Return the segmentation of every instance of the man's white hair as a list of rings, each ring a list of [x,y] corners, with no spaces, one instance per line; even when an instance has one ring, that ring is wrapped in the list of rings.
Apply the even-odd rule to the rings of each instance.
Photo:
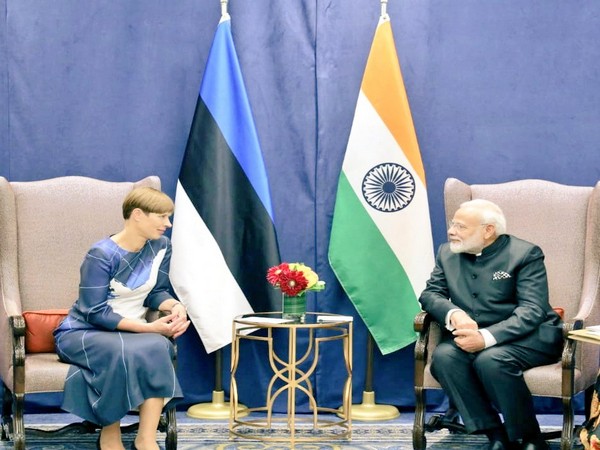
[[[460,205],[460,208],[474,209],[480,216],[482,224],[491,224],[495,226],[496,236],[506,234],[506,228],[507,228],[505,215],[499,206],[490,201],[482,199],[474,199],[469,201],[465,202]]]

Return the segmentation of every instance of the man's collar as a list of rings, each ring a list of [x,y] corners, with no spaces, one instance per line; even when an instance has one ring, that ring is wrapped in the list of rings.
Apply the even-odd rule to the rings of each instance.
[[[492,243],[483,249],[481,253],[476,256],[481,257],[485,257],[493,254],[497,252],[501,248],[505,245],[508,240],[508,235],[502,234],[495,239]]]

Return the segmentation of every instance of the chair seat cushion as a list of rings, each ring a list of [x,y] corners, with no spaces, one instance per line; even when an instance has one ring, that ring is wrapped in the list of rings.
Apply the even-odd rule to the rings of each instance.
[[[63,392],[65,381],[70,365],[60,361],[56,353],[36,353],[25,356],[25,370],[26,374],[25,381],[25,393],[31,393],[54,392]]]
[[[27,311],[22,314],[24,318],[26,326],[25,347],[27,353],[44,353],[55,352],[55,343],[53,333],[54,330],[66,316],[68,313],[68,309],[53,309],[49,310]]]
[[[523,372],[526,383],[533,395],[551,397],[562,397],[561,385],[562,367],[560,361],[553,364],[542,366],[532,368]],[[429,363],[425,369],[423,386],[428,389],[442,389],[437,380],[431,375]],[[587,388],[584,384],[579,369],[574,369],[574,392],[579,392]]]
[[[532,368],[524,372],[524,377],[528,387],[532,393],[537,396],[558,397],[562,397],[562,365],[560,361],[553,364],[542,366]],[[587,387],[584,382],[580,369],[574,369],[573,376],[574,392],[577,393],[583,390]]]

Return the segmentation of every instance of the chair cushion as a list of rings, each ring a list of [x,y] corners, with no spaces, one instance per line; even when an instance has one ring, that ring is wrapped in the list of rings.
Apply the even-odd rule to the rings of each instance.
[[[57,353],[35,353],[26,355],[25,362],[25,393],[32,393],[62,392],[64,388],[64,384],[70,367],[70,365],[60,361]]]
[[[26,311],[22,314],[24,318],[26,326],[25,345],[27,353],[51,353],[55,352],[55,343],[53,333],[54,330],[66,316],[68,313],[68,309],[53,309],[50,310]]]

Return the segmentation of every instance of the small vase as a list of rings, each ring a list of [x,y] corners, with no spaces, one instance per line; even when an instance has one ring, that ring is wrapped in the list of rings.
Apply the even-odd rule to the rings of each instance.
[[[285,294],[282,294],[282,317],[285,319],[292,319],[297,322],[303,323],[305,318],[306,308],[306,297],[304,293],[297,296],[289,296]]]

